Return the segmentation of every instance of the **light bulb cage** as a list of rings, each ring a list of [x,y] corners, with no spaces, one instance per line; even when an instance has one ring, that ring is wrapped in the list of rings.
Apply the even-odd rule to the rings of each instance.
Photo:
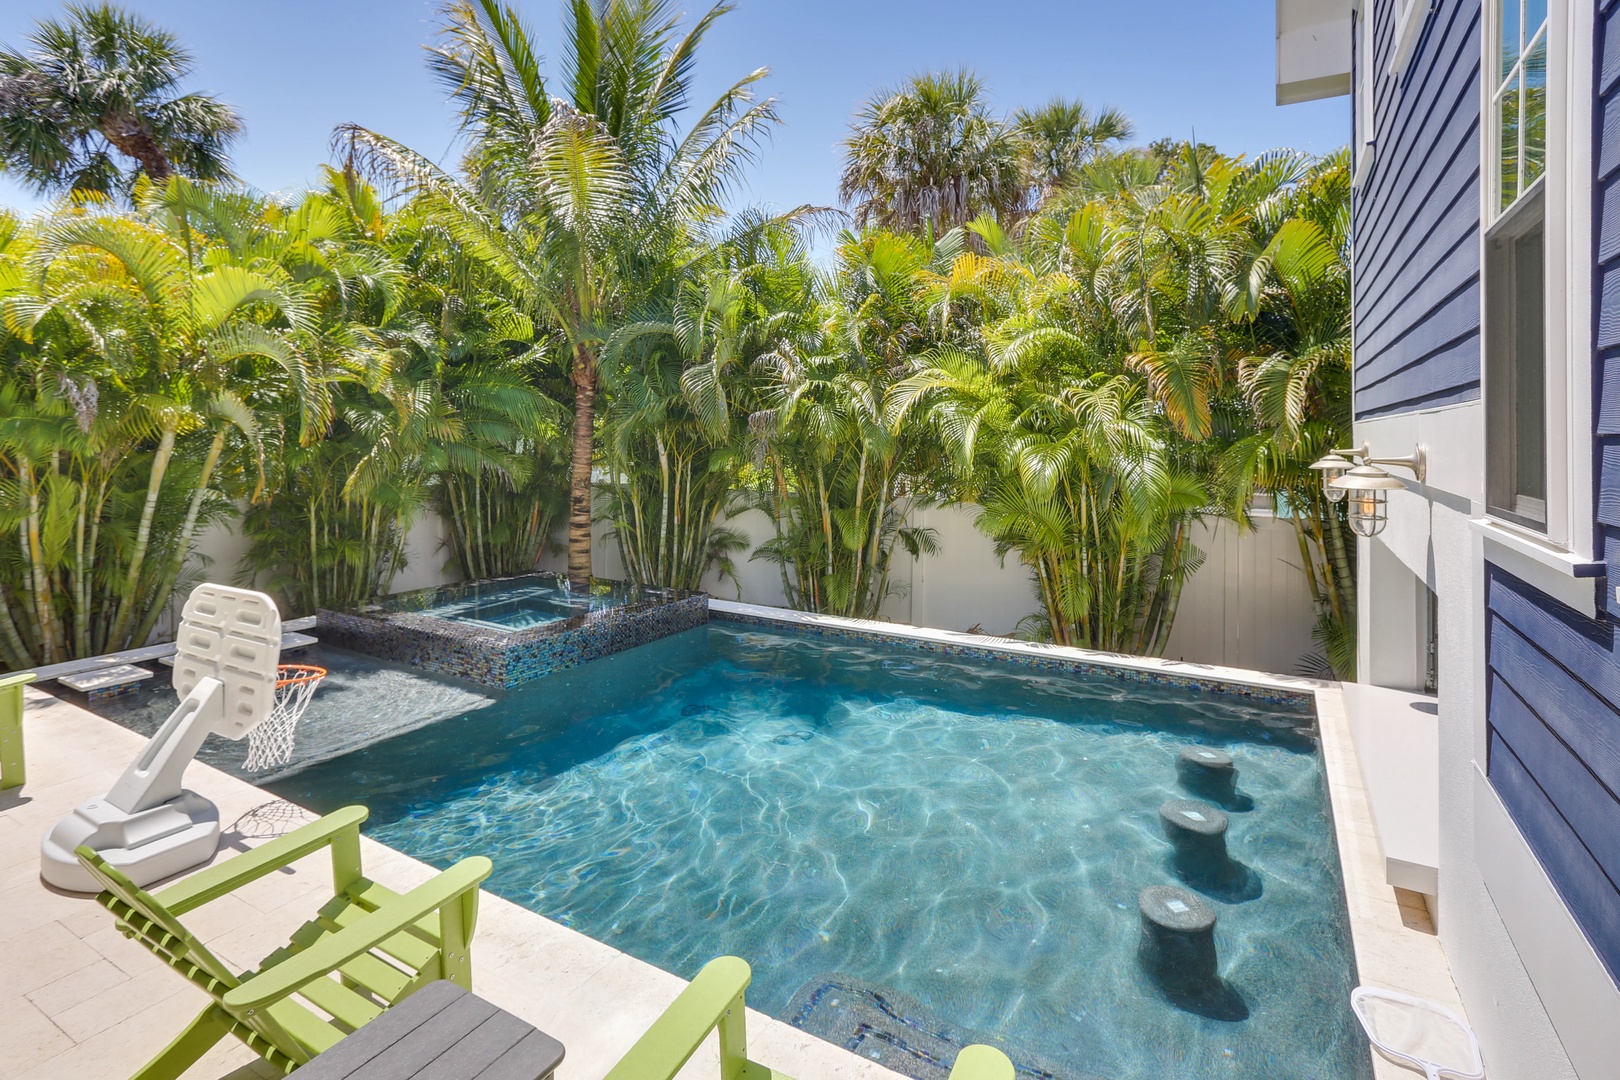
[[[1358,535],[1369,538],[1379,535],[1388,523],[1388,490],[1404,488],[1404,483],[1370,460],[1330,482],[1332,486],[1344,491],[1349,498],[1348,516],[1351,527]]]
[[[1357,492],[1355,497],[1350,499],[1349,522],[1353,531],[1358,535],[1369,538],[1379,535],[1384,529],[1388,521],[1386,491],[1382,489],[1365,489]]]
[[[1347,497],[1347,490],[1334,486],[1333,482],[1353,468],[1355,463],[1337,451],[1331,451],[1308,467],[1320,473],[1325,495],[1331,502],[1341,502]]]

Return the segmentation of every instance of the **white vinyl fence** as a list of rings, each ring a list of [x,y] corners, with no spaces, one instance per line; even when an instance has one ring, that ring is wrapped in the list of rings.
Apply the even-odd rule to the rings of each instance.
[[[1301,658],[1314,650],[1311,638],[1314,616],[1293,527],[1286,521],[1258,515],[1255,530],[1243,534],[1227,521],[1201,525],[1194,540],[1207,556],[1203,566],[1186,585],[1166,653],[1167,658],[1292,674],[1299,670]],[[884,605],[883,617],[905,624],[1008,635],[1039,606],[1029,572],[1010,555],[1004,566],[996,557],[992,541],[974,527],[971,507],[938,507],[915,512],[911,523],[938,531],[940,552],[914,561],[902,551],[896,553],[892,579],[904,587]],[[737,581],[721,580],[712,572],[703,585],[715,597],[771,606],[785,605],[780,572],[775,563],[749,560],[750,551],[771,534],[765,514],[751,510],[728,522],[749,537],[750,548],[737,556]],[[395,592],[448,583],[445,525],[436,515],[423,514],[407,537],[405,565],[391,584]],[[214,560],[208,577],[230,582],[247,544],[235,527],[213,529],[200,540],[199,551]],[[621,578],[622,564],[605,522],[597,523],[593,563],[598,577]],[[542,558],[541,568],[562,571],[567,560],[559,551]]]

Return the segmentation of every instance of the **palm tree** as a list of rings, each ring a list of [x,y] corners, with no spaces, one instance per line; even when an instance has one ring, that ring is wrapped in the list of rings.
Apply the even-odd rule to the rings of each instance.
[[[837,247],[838,267],[806,328],[757,360],[762,408],[750,420],[759,469],[755,499],[772,520],[774,535],[753,556],[779,565],[785,594],[795,608],[854,617],[877,618],[884,602],[901,588],[891,581],[892,560],[897,545],[913,557],[938,551],[937,533],[911,524],[911,511],[934,500],[942,464],[938,443],[916,414],[896,407],[896,393],[919,356],[936,341],[919,283],[939,256],[939,248],[913,236],[879,232],[858,236],[846,233]]]
[[[608,432],[609,510],[623,563],[633,582],[695,590],[712,561],[724,560],[743,543],[735,530],[716,529],[719,517],[731,509],[743,449],[736,397],[756,340],[770,325],[749,282],[753,269],[718,268],[681,283],[667,316],[634,321],[615,333],[609,347],[615,377],[606,426]]]
[[[65,20],[42,20],[29,36],[30,51],[0,48],[0,169],[13,173],[41,194],[65,190],[128,195],[141,175],[161,184],[175,173],[202,181],[230,178],[227,147],[241,132],[241,121],[231,107],[205,94],[180,92],[180,85],[193,67],[191,57],[172,34],[113,5],[68,5]],[[133,168],[121,165],[114,154],[133,162]]]
[[[1250,275],[1263,284],[1249,303],[1251,333],[1238,363],[1238,382],[1252,407],[1257,430],[1251,459],[1255,484],[1288,510],[1299,542],[1302,566],[1320,614],[1314,635],[1335,678],[1354,679],[1356,630],[1355,544],[1347,529],[1343,503],[1328,502],[1309,464],[1335,446],[1344,446],[1351,429],[1351,345],[1349,311],[1349,170],[1347,153],[1342,151],[1313,163],[1282,201],[1280,222],[1257,235],[1253,263],[1262,273]]]
[[[728,87],[690,123],[678,124],[690,98],[696,52],[709,29],[730,7],[717,3],[682,36],[673,0],[573,0],[565,6],[565,47],[560,72],[548,81],[531,34],[513,7],[491,0],[456,0],[443,8],[446,24],[430,61],[458,105],[470,143],[462,181],[395,141],[353,125],[339,130],[346,143],[420,199],[424,212],[487,268],[515,309],[533,321],[567,371],[574,397],[568,528],[568,575],[574,585],[584,587],[591,577],[592,468],[602,349],[627,314],[670,295],[683,267],[702,255],[701,230],[720,218],[722,201],[743,167],[753,160],[757,137],[776,119],[773,99],[757,100],[751,87],[768,73],[761,67]]]
[[[967,69],[950,72],[930,72],[915,76],[901,86],[876,95],[863,105],[845,142],[846,161],[840,184],[840,199],[853,207],[856,224],[905,231],[928,229],[936,236],[987,213],[1008,224],[1024,209],[1026,195],[1019,144],[1012,131],[991,111],[984,81]]]
[[[1037,205],[1044,205],[1057,190],[1072,181],[1083,167],[1112,145],[1132,138],[1134,128],[1128,117],[1118,109],[1107,107],[1094,115],[1080,100],[1055,98],[1037,109],[1020,108],[1013,116],[1011,124],[1022,150],[1026,179],[1037,191]]]
[[[16,527],[22,573],[0,564],[0,589],[13,597],[0,605],[0,637],[44,663],[144,643],[181,580],[197,532],[228,509],[221,477],[257,473],[263,458],[261,399],[283,387],[306,424],[318,422],[326,403],[299,336],[304,323],[306,291],[286,270],[264,256],[285,242],[273,208],[253,197],[207,192],[177,176],[161,187],[143,179],[137,189],[138,215],[65,205],[38,220],[3,253],[18,250],[0,288],[0,354],[7,360],[0,439],[0,525]],[[307,243],[297,251],[300,273],[312,264]]]

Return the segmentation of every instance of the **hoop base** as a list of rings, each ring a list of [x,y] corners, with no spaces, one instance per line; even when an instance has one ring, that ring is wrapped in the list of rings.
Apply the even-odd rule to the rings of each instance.
[[[192,791],[184,789],[178,797],[151,809],[129,814],[110,805],[102,795],[87,800],[54,826],[41,843],[40,877],[55,888],[76,893],[98,893],[101,888],[79,862],[74,851],[80,846],[89,846],[141,888],[208,861],[216,851],[221,830],[218,809],[212,802]]]

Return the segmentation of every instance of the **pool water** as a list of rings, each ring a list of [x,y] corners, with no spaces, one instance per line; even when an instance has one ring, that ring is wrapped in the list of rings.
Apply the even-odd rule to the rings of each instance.
[[[509,579],[475,583],[427,592],[392,598],[382,604],[384,610],[403,611],[511,632],[548,625],[624,604],[630,599],[631,586],[598,584],[583,592],[570,592],[566,578],[550,574],[532,574]]]
[[[354,800],[370,804],[372,836],[440,867],[473,852],[493,858],[492,891],[686,978],[716,954],[738,954],[753,964],[750,1004],[791,1020],[821,986],[861,986],[911,1003],[967,1037],[990,1038],[1052,1075],[1076,1078],[1370,1078],[1370,1060],[1347,1004],[1355,978],[1340,874],[1312,717],[1251,700],[717,623],[548,677],[491,705],[298,772],[275,785],[277,792],[322,812]],[[1157,809],[1181,796],[1175,755],[1195,743],[1220,748],[1236,759],[1244,807],[1230,815],[1229,853],[1248,868],[1242,893],[1203,897],[1216,911],[1221,975],[1239,1008],[1220,1018],[1176,1006],[1145,977],[1137,961],[1140,889],[1177,882]]]
[[[341,756],[365,745],[450,717],[461,716],[494,703],[500,693],[489,688],[430,675],[400,664],[320,644],[282,655],[285,662],[324,666],[328,671],[297,726],[291,759],[286,766],[255,774],[242,767],[248,752],[248,740],[230,740],[216,733],[206,737],[196,759],[241,778],[260,783],[319,761]],[[147,664],[155,675],[126,694],[94,701],[55,683],[46,686],[50,691],[147,737],[154,735],[180,702],[172,686],[172,669],[165,665]]]

